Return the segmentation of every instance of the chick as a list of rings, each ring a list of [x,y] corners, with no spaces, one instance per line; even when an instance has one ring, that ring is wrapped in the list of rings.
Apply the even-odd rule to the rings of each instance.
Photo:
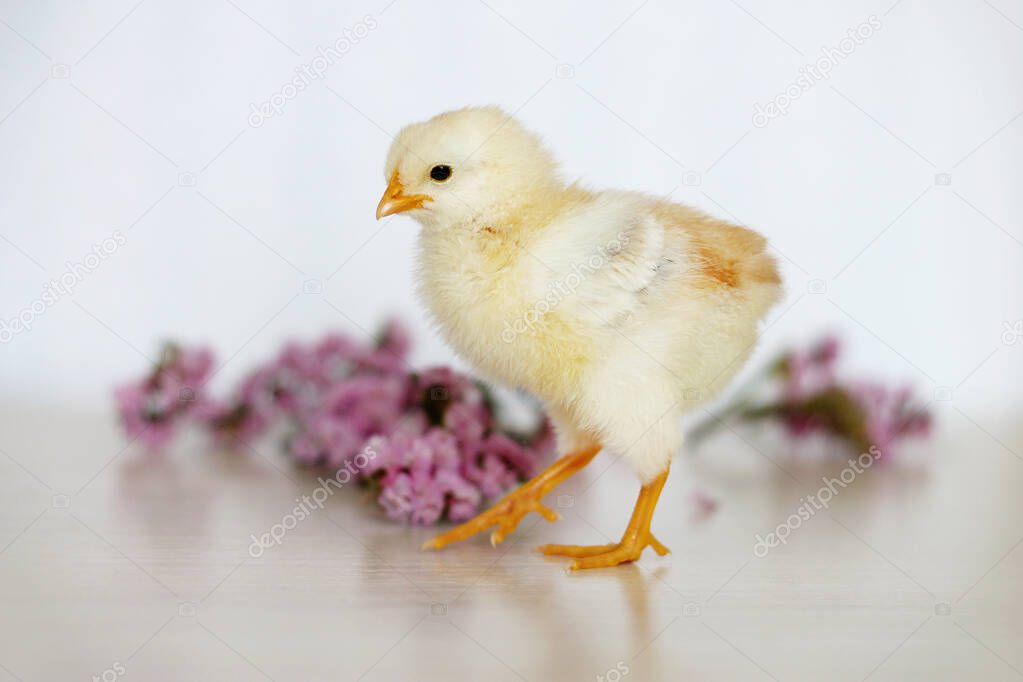
[[[620,542],[601,546],[544,545],[543,554],[573,557],[572,569],[611,566],[637,560],[647,545],[662,555],[669,551],[649,531],[654,508],[668,473],[671,457],[683,445],[679,415],[717,394],[747,359],[757,338],[757,324],[781,294],[780,276],[763,236],[685,206],[635,192],[590,190],[560,180],[555,160],[538,137],[497,107],[454,110],[405,127],[394,140],[385,164],[386,190],[376,210],[377,218],[403,212],[419,222],[418,291],[446,340],[489,379],[531,391],[542,399],[557,430],[561,458],[483,514],[429,541],[423,548],[438,549],[496,525],[490,540],[496,547],[531,510],[552,521],[559,517],[540,501],[555,486],[583,468],[603,447],[621,454],[631,465],[642,484],[635,509]]]

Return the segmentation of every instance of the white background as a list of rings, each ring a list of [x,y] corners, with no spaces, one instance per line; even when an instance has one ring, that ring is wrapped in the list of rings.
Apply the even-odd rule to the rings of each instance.
[[[543,134],[564,164],[565,174],[597,187],[622,187],[663,194],[754,227],[770,237],[784,269],[789,297],[773,313],[757,357],[761,360],[783,344],[835,328],[848,338],[855,373],[914,382],[928,401],[947,386],[953,405],[1004,442],[1020,431],[1002,420],[1018,413],[1022,343],[1003,343],[1004,326],[1021,319],[1023,98],[1023,4],[1017,0],[781,3],[755,2],[516,3],[511,1],[296,3],[261,1],[5,2],[0,10],[0,317],[10,321],[39,297],[45,283],[119,229],[127,242],[0,350],[0,400],[108,406],[111,385],[141,372],[163,337],[211,343],[228,362],[218,379],[221,387],[290,338],[312,338],[330,328],[371,330],[390,312],[410,320],[417,334],[416,362],[451,361],[451,354],[428,328],[411,292],[415,224],[404,216],[379,225],[372,214],[384,185],[381,168],[392,135],[406,123],[466,104],[499,103]],[[765,128],[752,126],[753,107],[779,95],[826,46],[834,46],[873,14],[882,27]],[[249,125],[250,106],[276,94],[301,66],[369,15],[377,26],[314,84],[257,129]],[[302,293],[309,280],[322,282],[322,293]],[[951,185],[935,184],[939,173],[951,174]]]

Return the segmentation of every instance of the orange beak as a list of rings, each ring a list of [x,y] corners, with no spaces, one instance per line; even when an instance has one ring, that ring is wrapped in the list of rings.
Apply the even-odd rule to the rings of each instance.
[[[394,170],[388,185],[376,209],[376,216],[378,220],[383,217],[422,207],[424,202],[434,200],[428,195],[423,194],[411,195],[405,195],[403,186],[398,177],[398,171]]]

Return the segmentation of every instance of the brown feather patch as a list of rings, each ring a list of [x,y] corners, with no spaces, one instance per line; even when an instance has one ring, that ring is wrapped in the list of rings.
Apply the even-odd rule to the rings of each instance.
[[[701,272],[719,286],[736,287],[739,283],[735,260],[726,258],[722,254],[705,246],[697,249]]]

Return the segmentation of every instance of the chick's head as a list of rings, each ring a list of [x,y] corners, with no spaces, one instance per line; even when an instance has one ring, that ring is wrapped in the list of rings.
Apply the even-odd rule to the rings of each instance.
[[[377,208],[377,219],[405,211],[427,228],[454,229],[483,221],[497,220],[558,184],[556,163],[538,136],[525,128],[497,106],[465,108],[440,114],[428,120],[408,125],[396,137],[389,151],[384,170],[384,178],[388,186]]]

